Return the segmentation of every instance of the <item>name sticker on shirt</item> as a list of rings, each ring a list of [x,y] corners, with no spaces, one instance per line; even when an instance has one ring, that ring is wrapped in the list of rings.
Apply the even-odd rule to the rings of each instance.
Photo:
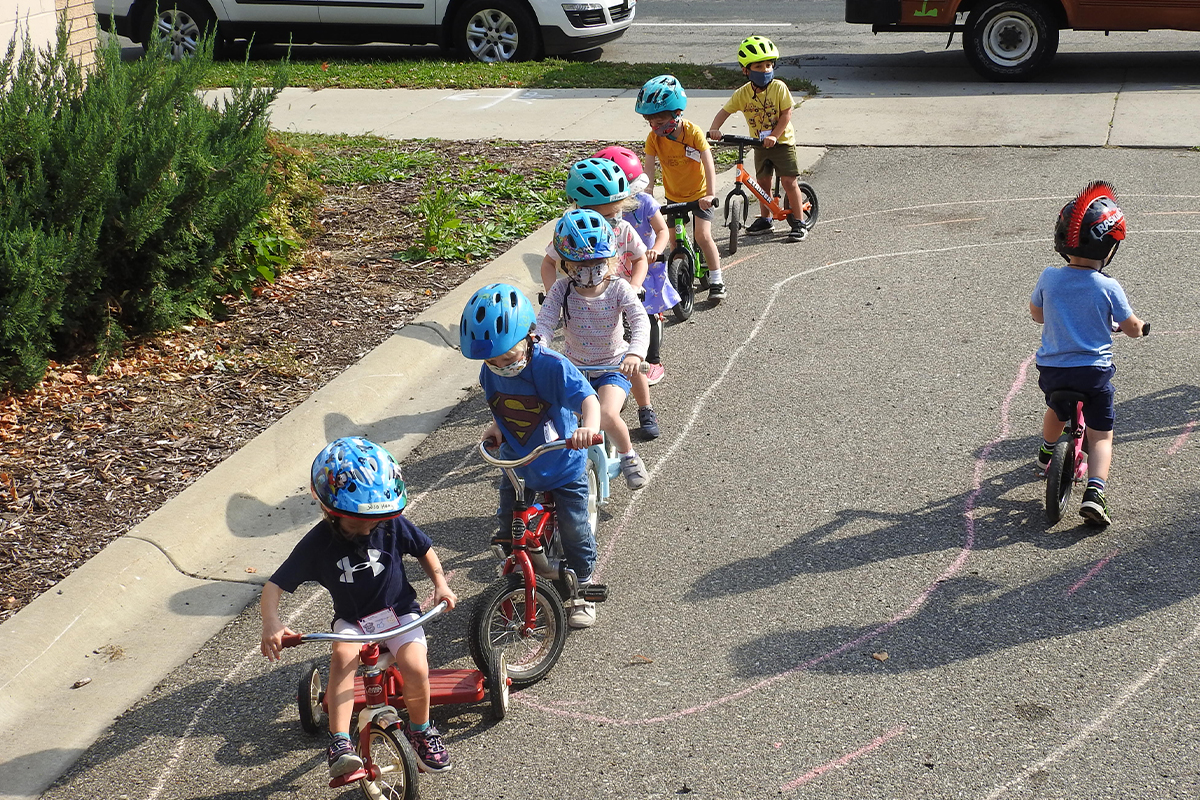
[[[364,633],[371,635],[399,627],[399,619],[391,608],[386,608],[367,616],[359,620],[358,624]]]
[[[685,146],[685,155],[689,158],[697,162],[701,161],[701,156],[700,151],[690,146]]]

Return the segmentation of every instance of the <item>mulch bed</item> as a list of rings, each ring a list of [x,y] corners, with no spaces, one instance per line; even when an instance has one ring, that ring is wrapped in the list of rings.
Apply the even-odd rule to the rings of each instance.
[[[419,232],[405,208],[414,199],[412,186],[384,184],[331,188],[320,217],[324,232],[310,243],[302,265],[264,287],[251,300],[231,301],[234,313],[222,322],[199,322],[178,332],[133,342],[98,375],[88,374],[93,362],[86,359],[52,366],[40,387],[20,395],[0,395],[0,622],[9,617],[271,424],[475,272],[510,241],[476,263],[405,264],[394,257],[412,245]],[[510,151],[512,162],[534,169],[580,157],[579,143],[541,143]],[[484,143],[428,143],[470,156],[473,147],[496,154]]]

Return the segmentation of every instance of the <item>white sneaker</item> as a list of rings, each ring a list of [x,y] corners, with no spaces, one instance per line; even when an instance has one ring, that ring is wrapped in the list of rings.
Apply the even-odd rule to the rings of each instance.
[[[648,474],[639,457],[635,453],[628,456],[620,456],[620,471],[626,481],[628,488],[632,490],[638,490],[645,486],[648,479]]]
[[[579,629],[593,627],[596,622],[596,603],[580,599],[573,599],[566,604],[570,611],[568,621],[569,627]]]

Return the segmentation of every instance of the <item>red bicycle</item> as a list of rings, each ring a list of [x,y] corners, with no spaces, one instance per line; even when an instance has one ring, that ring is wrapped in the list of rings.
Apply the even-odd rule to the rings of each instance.
[[[415,620],[397,628],[372,634],[342,634],[325,632],[285,635],[281,644],[285,648],[313,641],[362,642],[360,672],[355,678],[355,699],[351,735],[364,766],[360,769],[331,780],[330,787],[337,788],[358,781],[368,800],[417,800],[418,761],[403,732],[404,721],[395,706],[403,704],[403,679],[388,653],[381,658],[380,643],[420,626],[444,612],[447,604],[442,602]],[[509,682],[504,651],[492,651],[485,662],[486,670],[430,669],[430,705],[467,704],[488,700],[494,718],[500,720],[506,716],[509,700]],[[323,717],[327,710],[320,672],[315,665],[307,664],[299,681],[297,697],[301,727],[309,734],[318,734],[324,729]]]
[[[476,664],[485,670],[491,653],[503,653],[513,689],[528,686],[543,678],[560,658],[568,634],[563,600],[578,597],[597,603],[607,598],[607,586],[592,583],[582,592],[576,574],[566,565],[558,531],[553,492],[542,492],[540,502],[527,502],[524,481],[515,471],[545,453],[569,447],[569,440],[559,440],[538,446],[522,459],[504,460],[492,455],[482,441],[478,449],[485,462],[501,468],[516,492],[509,531],[500,531],[492,540],[492,549],[502,560],[499,580],[483,592],[474,610],[469,627],[469,649]],[[596,435],[592,444],[602,444],[603,436]],[[595,465],[589,458],[586,469],[595,471]],[[589,514],[594,533],[596,518]],[[589,513],[596,497],[589,497]]]

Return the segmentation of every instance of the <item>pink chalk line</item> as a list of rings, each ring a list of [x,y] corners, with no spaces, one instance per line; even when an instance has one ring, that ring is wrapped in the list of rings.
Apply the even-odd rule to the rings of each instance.
[[[1167,451],[1167,455],[1174,455],[1183,447],[1190,435],[1196,424],[1196,420],[1190,420],[1185,426],[1183,432],[1177,437]]]
[[[972,552],[975,536],[974,507],[983,489],[984,466],[995,447],[1008,436],[1010,429],[1009,414],[1012,403],[1025,383],[1028,370],[1034,360],[1032,353],[1020,365],[1017,375],[1000,407],[1001,425],[998,435],[984,447],[976,461],[971,494],[965,503],[964,516],[967,534],[960,552],[950,565],[921,592],[905,609],[874,629],[827,652],[730,694],[693,706],[653,717],[640,719],[619,718],[558,708],[542,702],[526,691],[512,697],[512,702],[548,713],[583,721],[616,726],[635,726],[656,724],[676,720],[734,702],[798,673],[807,671],[889,631],[918,612],[942,583],[952,578],[960,571]],[[618,532],[622,532],[639,495],[635,495],[621,521]],[[665,462],[665,458],[654,467],[655,471]],[[610,552],[615,543],[610,541]]]
[[[809,782],[830,770],[843,767],[858,757],[876,749],[888,741],[904,732],[906,726],[898,726],[883,734],[862,747],[835,760],[814,769],[781,787],[781,791],[790,791]]]
[[[1085,575],[1085,576],[1073,585],[1066,591],[1065,596],[1070,597],[1104,568],[1120,551],[1115,550],[1095,564]]]

